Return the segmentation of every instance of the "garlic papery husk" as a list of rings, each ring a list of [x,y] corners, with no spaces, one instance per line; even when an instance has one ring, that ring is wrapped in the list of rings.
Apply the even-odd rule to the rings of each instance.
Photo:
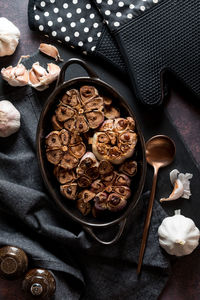
[[[54,46],[50,44],[42,43],[41,43],[39,47],[39,50],[43,53],[53,58],[57,61],[58,60],[63,61],[63,59],[61,59],[59,53],[58,49]]]
[[[181,256],[187,255],[191,253],[197,247],[199,243],[200,231],[195,225],[192,219],[186,217],[180,214],[180,210],[176,210],[174,216],[165,218],[162,222],[158,229],[159,241],[161,247],[168,253],[172,255]]]
[[[193,176],[193,175],[189,173],[184,173],[186,174],[181,173],[176,169],[175,169],[170,172],[170,180],[172,184],[173,186],[174,184],[174,188],[172,192],[168,198],[161,198],[160,201],[161,202],[175,200],[181,197],[187,199],[189,199],[191,195],[190,186],[190,180]]]
[[[0,100],[0,137],[7,137],[14,133],[18,131],[20,127],[20,114],[19,112],[10,101],[6,100],[2,100],[1,102]]]
[[[20,33],[19,29],[10,21],[6,18],[2,17],[0,19],[0,57],[2,57],[8,55],[12,55],[15,51],[18,44],[19,43]]]
[[[1,72],[2,78],[8,82],[11,86],[23,86],[27,85],[28,81],[28,72],[23,64],[19,63],[18,65],[14,67],[10,66],[6,68],[2,68]]]
[[[50,83],[51,83],[55,80],[56,80],[60,72],[60,68],[58,65],[51,63],[47,64],[48,66],[47,68],[48,72],[41,66],[40,66],[39,62],[37,62],[32,65],[32,69],[29,72],[29,85],[34,88],[40,91],[42,91],[48,88]]]

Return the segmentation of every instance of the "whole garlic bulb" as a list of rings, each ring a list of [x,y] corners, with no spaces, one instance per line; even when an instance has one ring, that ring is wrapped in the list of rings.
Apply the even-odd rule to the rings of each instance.
[[[14,133],[18,131],[20,127],[20,114],[19,112],[10,101],[6,100],[2,100],[1,102],[0,100],[0,137],[7,137]]]
[[[180,210],[176,210],[174,216],[165,218],[158,229],[159,241],[161,247],[165,249],[166,252],[172,255],[181,256],[187,255],[191,253],[197,247],[199,243],[200,233],[199,229],[196,227],[192,219],[185,217],[180,214]]]
[[[12,55],[15,51],[18,44],[19,43],[20,33],[19,29],[10,21],[6,18],[2,17],[0,19],[0,57],[8,55]]]

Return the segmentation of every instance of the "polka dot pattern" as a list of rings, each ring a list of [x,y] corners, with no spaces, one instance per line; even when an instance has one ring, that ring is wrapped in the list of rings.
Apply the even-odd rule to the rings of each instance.
[[[69,43],[70,47],[82,49],[86,53],[95,51],[98,40],[101,36],[102,28],[104,26],[102,21],[102,17],[97,10],[95,5],[92,2],[92,0],[73,0],[69,1],[65,0],[38,0],[39,4],[34,11],[34,20],[36,28],[40,31],[43,31],[46,36],[54,37],[57,41]],[[110,8],[113,5],[114,1],[112,0],[106,0]],[[110,16],[110,12],[107,8],[107,15]]]
[[[110,0],[94,0],[100,12],[104,18],[105,22],[109,27],[112,30],[117,30],[120,26],[125,24],[125,23],[129,22],[141,14],[145,12],[153,6],[158,3],[162,1],[163,0],[133,0],[135,1],[127,0],[114,0],[116,1]],[[131,3],[130,2],[135,2],[133,3],[135,4]]]
[[[108,25],[111,30],[118,30],[123,25],[128,22],[130,22],[139,15],[144,13],[153,6],[162,1],[163,0],[82,0],[73,0],[69,1],[65,0],[38,0],[38,4],[33,6],[34,22],[35,28],[40,31],[45,35],[56,38],[56,41],[68,43],[72,47],[81,49],[82,52],[86,53],[95,51],[98,41],[101,37],[105,23]],[[93,2],[98,6],[98,11],[96,7]]]

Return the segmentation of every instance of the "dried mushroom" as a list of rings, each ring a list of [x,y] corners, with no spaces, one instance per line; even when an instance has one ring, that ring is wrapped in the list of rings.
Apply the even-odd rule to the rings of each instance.
[[[120,111],[114,106],[111,98],[99,95],[98,90],[92,86],[82,86],[79,90],[74,88],[66,91],[64,95],[61,97],[51,121],[53,130],[46,136],[46,155],[49,162],[55,165],[54,170],[54,174],[60,184],[60,191],[64,198],[75,201],[77,209],[85,216],[91,213],[95,217],[104,212],[104,211],[115,212],[122,210],[127,204],[127,200],[131,195],[131,188],[130,190],[131,178],[137,173],[137,162],[132,159],[126,160],[128,158],[132,157],[137,141],[137,135],[135,131],[135,122],[132,117],[120,118]]]
[[[92,148],[93,152],[99,160],[105,160],[109,161],[114,164],[120,164],[124,162],[128,158],[132,156],[137,142],[137,134],[132,130],[134,121],[131,117],[127,118],[118,118],[114,120],[106,120],[101,126],[98,132],[94,133],[92,144]]]

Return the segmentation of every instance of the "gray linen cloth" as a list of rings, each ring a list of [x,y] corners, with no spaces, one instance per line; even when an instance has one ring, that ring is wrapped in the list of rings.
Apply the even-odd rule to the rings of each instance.
[[[130,216],[124,233],[119,242],[111,246],[103,246],[94,241],[83,231],[81,226],[73,222],[69,217],[65,216],[58,210],[43,184],[37,162],[35,141],[37,125],[41,109],[45,99],[38,99],[36,94],[29,88],[17,88],[14,93],[6,96],[1,96],[0,100],[9,99],[21,113],[21,128],[17,133],[7,138],[0,138],[0,246],[11,245],[20,247],[27,252],[29,259],[29,268],[36,267],[43,267],[51,270],[56,278],[57,288],[53,299],[57,300],[76,299],[98,300],[121,299],[157,299],[168,277],[168,261],[159,247],[157,233],[158,226],[166,215],[159,204],[155,202],[146,250],[144,257],[142,273],[138,279],[136,272],[139,251],[146,212],[146,205],[148,201],[148,196],[141,199],[137,212]]]

